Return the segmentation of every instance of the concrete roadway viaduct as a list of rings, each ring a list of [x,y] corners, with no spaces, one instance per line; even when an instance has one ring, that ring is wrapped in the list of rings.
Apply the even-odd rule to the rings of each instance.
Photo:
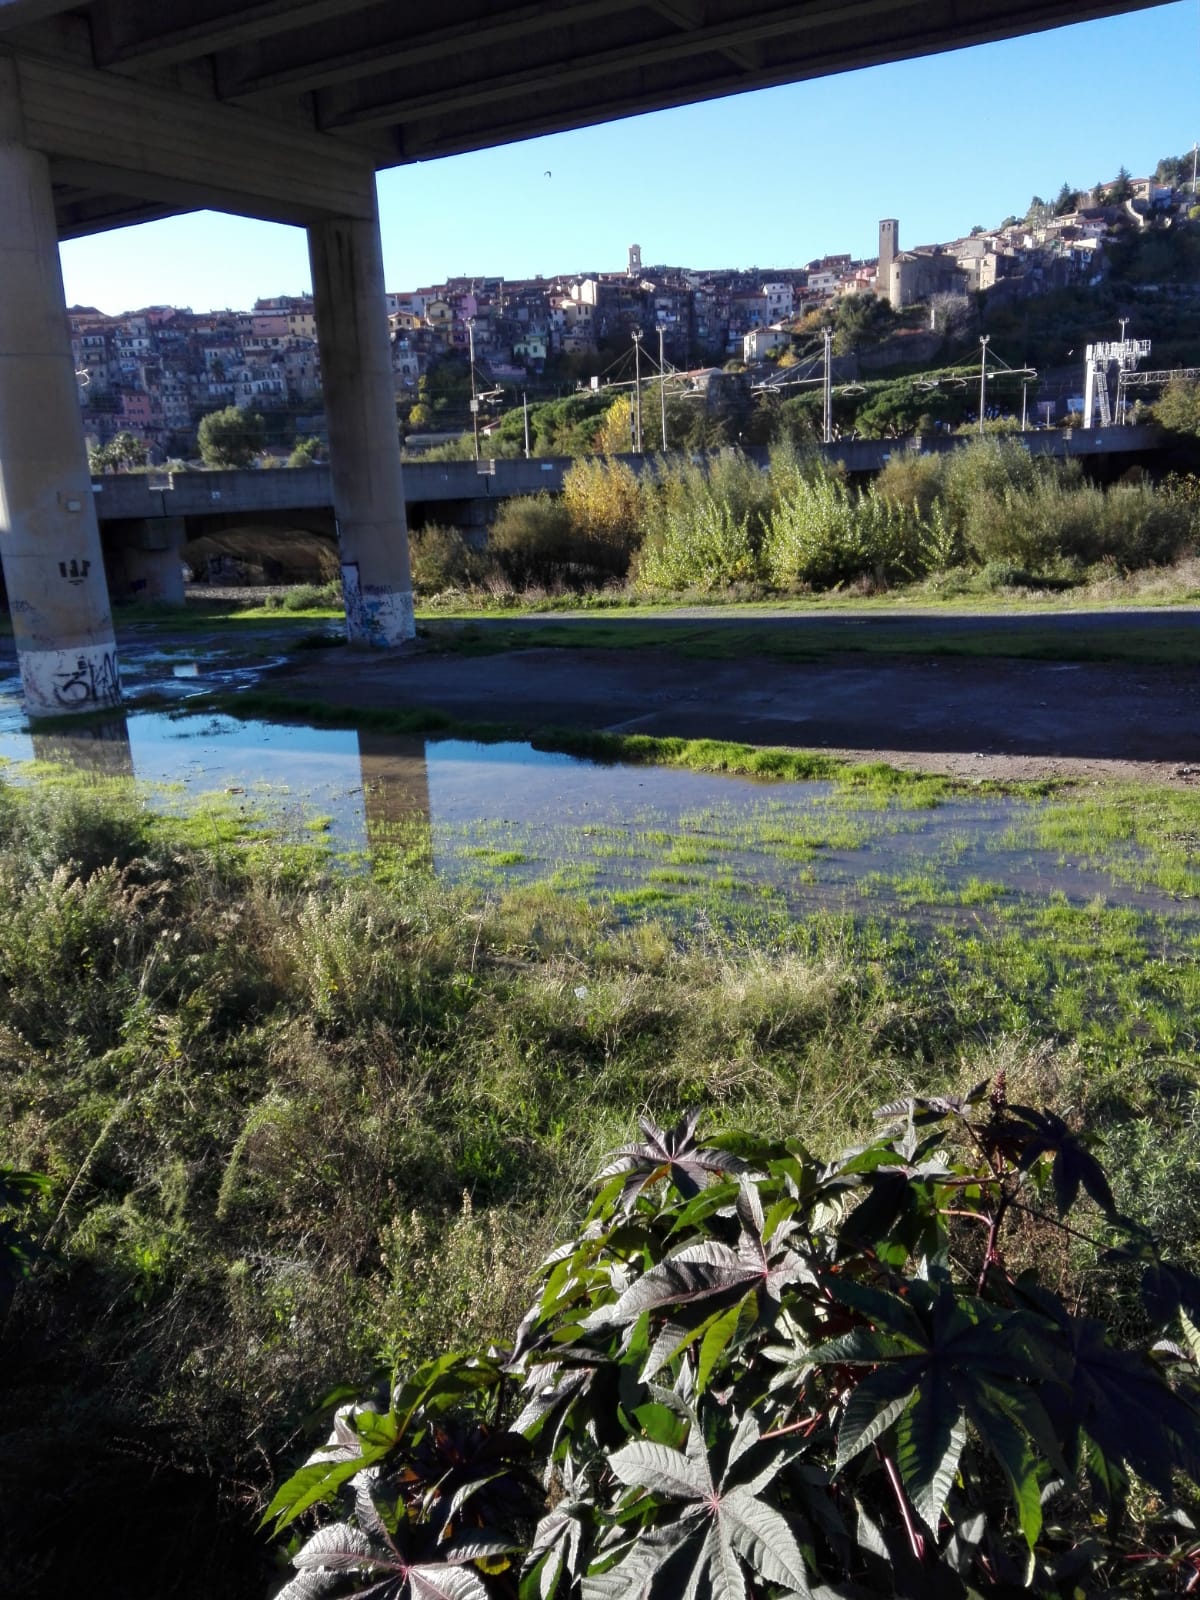
[[[309,236],[349,637],[389,647],[412,637],[413,616],[374,174],[380,169],[659,108],[1143,8],[1150,0],[562,0],[446,0],[435,10],[370,0],[0,0],[0,544],[28,712],[40,717],[119,700],[120,684],[99,536],[76,397],[56,242],[97,231],[205,207],[304,226]]]
[[[147,599],[182,604],[185,597],[180,554],[195,565],[188,544],[219,532],[224,552],[252,559],[265,534],[271,558],[287,563],[289,541],[300,531],[335,547],[334,482],[327,466],[277,471],[250,470],[163,475],[132,473],[105,477],[93,483],[110,591],[114,599]],[[561,493],[572,457],[500,459],[480,465],[473,461],[409,462],[403,467],[407,517],[419,526],[430,520],[452,524],[470,537],[482,538],[502,503],[513,496]],[[1091,471],[1108,479],[1134,463],[1145,464],[1164,446],[1160,430],[1144,424],[1102,430],[1046,430],[1017,435],[1031,454],[1087,459]],[[894,451],[913,447],[910,440],[847,440],[821,448],[826,457],[858,479],[878,473]],[[922,442],[925,453],[945,453],[969,441],[962,436],[940,435]],[[657,471],[657,456],[628,454],[618,458],[636,473]],[[765,467],[769,450],[751,447],[745,453]],[[301,539],[301,559],[312,552]]]

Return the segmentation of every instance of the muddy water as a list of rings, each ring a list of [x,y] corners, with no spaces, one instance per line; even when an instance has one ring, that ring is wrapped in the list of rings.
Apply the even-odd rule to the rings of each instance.
[[[1190,908],[1155,888],[1140,888],[1053,851],[1012,846],[1013,826],[1028,819],[1029,802],[984,796],[926,808],[860,801],[824,783],[778,783],[644,766],[601,765],[521,744],[411,739],[189,713],[189,698],[214,686],[254,680],[268,655],[247,662],[229,654],[197,660],[148,651],[126,655],[134,693],[129,711],[101,724],[30,732],[21,716],[14,682],[0,682],[0,755],[13,782],[37,782],[36,761],[49,761],[138,786],[148,804],[171,812],[215,797],[221,806],[299,839],[323,838],[332,850],[354,856],[398,845],[413,848],[449,878],[498,888],[539,882],[657,910],[743,902],[798,913],[817,908],[942,920],[980,919],[999,906],[1035,906],[1056,895],[1077,906],[1100,900],[1191,923]],[[139,711],[138,687],[171,704]]]

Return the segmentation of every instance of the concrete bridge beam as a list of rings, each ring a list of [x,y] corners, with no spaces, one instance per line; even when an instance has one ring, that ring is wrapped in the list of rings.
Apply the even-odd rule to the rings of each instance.
[[[61,716],[120,702],[121,688],[98,523],[79,409],[58,251],[49,161],[18,140],[0,102],[0,548],[27,711],[33,717]]]
[[[344,219],[317,222],[308,228],[324,400],[329,434],[333,498],[337,523],[348,637],[351,642],[384,647],[399,645],[415,637],[412,589],[379,225],[377,212],[369,222]]]

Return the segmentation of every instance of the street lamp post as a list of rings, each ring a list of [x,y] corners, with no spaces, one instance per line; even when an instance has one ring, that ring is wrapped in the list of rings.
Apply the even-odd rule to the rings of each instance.
[[[824,333],[823,415],[823,438],[826,445],[832,443],[833,426],[832,405],[832,377],[831,372],[832,330],[825,328]]]
[[[664,454],[668,449],[665,395],[664,327],[660,324],[658,328],[659,350],[660,384],[661,440]]]
[[[983,436],[985,417],[987,367],[986,369],[987,349],[991,336],[980,336],[981,354],[980,392],[979,409],[979,434]]]
[[[640,345],[643,335],[641,327],[634,329],[632,336],[634,344],[635,361],[635,453],[640,455],[643,451],[642,416],[640,378]]]
[[[472,418],[474,441],[474,457],[477,462],[480,458],[480,450],[478,425],[479,401],[477,396],[474,339],[474,318],[469,318],[467,323],[469,339],[469,360],[471,395],[470,407]]]

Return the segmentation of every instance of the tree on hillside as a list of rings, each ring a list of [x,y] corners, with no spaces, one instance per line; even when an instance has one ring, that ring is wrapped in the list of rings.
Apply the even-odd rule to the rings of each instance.
[[[1152,409],[1153,418],[1163,427],[1174,433],[1200,437],[1200,383],[1194,380],[1177,379],[1170,383]]]
[[[1069,184],[1064,181],[1056,198],[1053,207],[1054,215],[1061,216],[1074,212],[1078,208],[1080,196],[1079,192],[1071,188]]]
[[[301,468],[319,464],[327,460],[327,452],[321,440],[316,435],[303,438],[298,438],[286,464],[291,468]]]
[[[198,429],[198,442],[201,457],[207,467],[222,469],[233,469],[248,467],[265,445],[265,420],[261,415],[235,406],[230,406],[208,414],[201,419]]]
[[[1158,162],[1154,175],[1156,183],[1178,187],[1191,183],[1194,166],[1194,152],[1190,150],[1181,155],[1165,157]]]
[[[109,443],[89,451],[89,466],[92,474],[103,474],[146,465],[148,448],[145,442],[128,430],[123,430],[115,435]]]
[[[955,339],[970,330],[972,308],[970,300],[965,294],[940,293],[932,296],[930,301],[931,329],[949,339]]]
[[[887,301],[871,294],[851,294],[841,299],[835,313],[833,346],[835,355],[846,355],[866,346],[877,344],[891,331],[895,321],[895,315]]]

